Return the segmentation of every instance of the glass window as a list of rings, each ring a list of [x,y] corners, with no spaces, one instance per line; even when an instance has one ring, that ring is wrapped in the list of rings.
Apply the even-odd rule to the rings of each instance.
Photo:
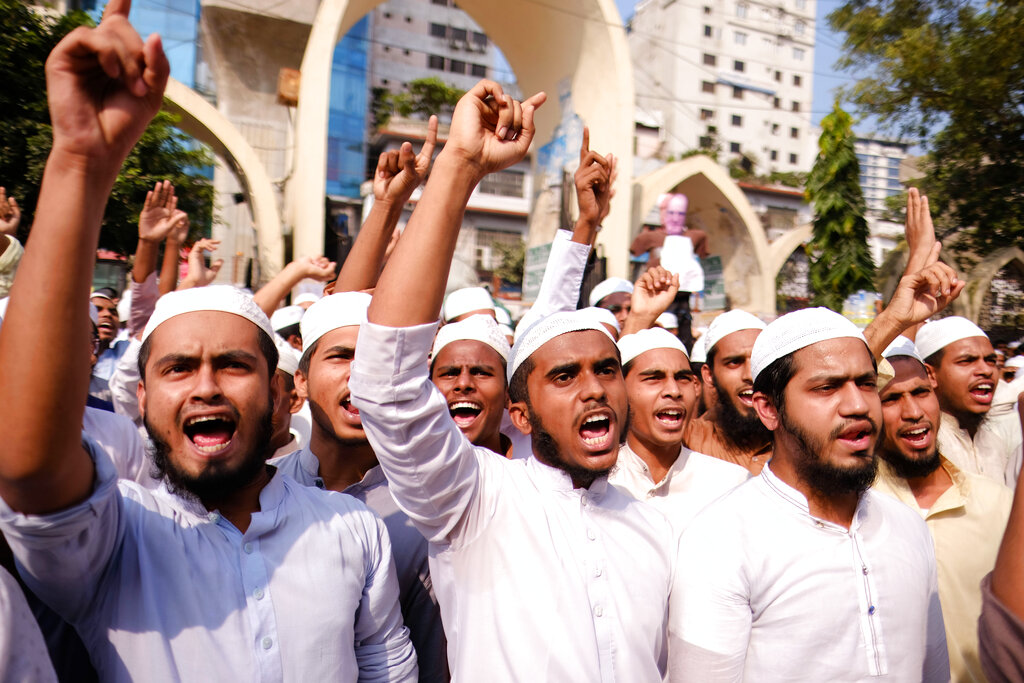
[[[700,120],[708,120],[712,119],[714,115],[714,111],[709,109],[700,109]]]
[[[733,67],[735,71],[742,73],[745,71],[745,62],[738,60],[734,60],[734,64]]]
[[[734,85],[732,92],[732,98],[737,99],[743,100],[744,89],[740,87],[735,87]]]
[[[466,62],[458,60],[450,60],[448,70],[453,73],[464,74],[466,71]]]
[[[428,68],[438,70],[444,70],[444,59],[442,56],[434,55],[428,55]]]
[[[806,30],[806,24],[802,21],[797,21],[794,26],[794,30],[795,34],[799,36],[803,36]]]
[[[450,38],[455,41],[466,42],[468,37],[467,30],[458,28],[452,28],[450,31]]]
[[[707,93],[715,93],[715,83],[707,81],[702,81],[702,92]]]
[[[472,42],[479,47],[486,47],[488,43],[488,37],[483,33],[474,31],[472,34]]]
[[[792,102],[791,110],[794,112],[799,112],[800,110],[800,103],[796,101]]]
[[[445,38],[447,34],[447,26],[435,23],[432,23],[430,27],[430,35],[433,37]]]
[[[525,172],[513,170],[505,170],[486,175],[479,185],[480,192],[492,195],[512,197],[523,197]]]
[[[796,139],[799,137],[799,129],[795,127],[791,127],[791,131],[790,132],[791,138]]]
[[[777,161],[778,157],[778,153],[777,150],[771,150],[770,153],[770,160],[773,161]]]
[[[805,54],[805,50],[801,48],[794,47],[792,51],[793,58],[796,60],[801,61],[804,59]]]
[[[794,75],[793,78],[793,85],[798,87],[802,85],[802,77],[799,75]]]
[[[740,153],[740,144],[735,142],[731,142],[733,143],[730,143],[730,152],[733,153]]]
[[[733,126],[742,126],[742,116],[738,115],[732,115],[731,122]]]
[[[734,37],[735,43],[741,45],[745,45],[747,41],[747,34],[742,32],[736,31]]]
[[[705,25],[704,28],[704,36],[707,37],[712,37],[713,33],[713,28],[709,25]]]
[[[748,13],[748,6],[743,3],[739,3],[736,7],[736,16],[742,19],[746,18]]]
[[[789,162],[792,164],[797,164],[798,162],[798,158],[797,154],[793,153],[792,152],[789,156]]]
[[[717,59],[715,55],[709,54],[703,54],[703,64],[709,66],[716,66]]]

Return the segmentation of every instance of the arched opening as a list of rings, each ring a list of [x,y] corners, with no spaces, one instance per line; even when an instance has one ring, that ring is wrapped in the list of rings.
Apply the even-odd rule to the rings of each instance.
[[[983,281],[979,287],[982,296],[978,312],[978,324],[986,330],[994,343],[1013,341],[1019,339],[1024,328],[1024,254],[1018,249],[1007,250],[996,263],[1004,262],[985,284]]]

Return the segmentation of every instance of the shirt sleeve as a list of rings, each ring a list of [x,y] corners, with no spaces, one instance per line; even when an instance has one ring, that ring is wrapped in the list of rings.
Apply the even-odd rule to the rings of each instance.
[[[359,682],[418,681],[418,669],[416,655],[407,630],[403,622],[399,602],[399,585],[390,542],[385,525],[379,517],[370,513],[368,517],[374,525],[369,530],[373,537],[366,559],[366,581],[356,618],[354,651],[359,671]]]
[[[75,623],[88,614],[94,601],[102,596],[100,585],[125,534],[116,471],[105,451],[88,437],[83,437],[82,444],[95,462],[95,481],[93,493],[85,501],[61,511],[45,515],[27,515],[13,511],[0,499],[0,527],[16,558],[19,574],[32,591],[67,622]]]
[[[159,290],[156,272],[152,272],[141,284],[130,279],[130,289],[132,296],[128,326],[128,333],[133,338],[142,332],[154,310],[156,302],[159,297]]]
[[[991,589],[991,573],[983,579],[981,584],[982,596],[982,610],[978,625],[979,652],[981,666],[990,683],[1013,683],[1024,680],[1024,622],[1020,619],[995,597]]]
[[[397,504],[429,542],[451,544],[461,541],[484,523],[488,515],[478,500],[482,477],[500,475],[500,458],[486,449],[474,447],[452,421],[445,399],[429,378],[428,355],[436,329],[436,323],[397,329],[365,322],[361,328],[349,385],[353,404],[358,408],[367,437],[389,482],[389,488]],[[494,461],[489,468],[484,461]]]
[[[669,679],[674,683],[721,683],[742,681],[746,655],[752,627],[752,617],[749,592],[741,558],[729,544],[722,544],[723,534],[705,519],[689,526],[680,539],[669,605]]]
[[[557,312],[576,310],[588,257],[591,249],[589,245],[573,242],[569,231],[558,230],[554,239],[544,273],[536,302],[523,317],[519,324],[521,329],[526,329],[542,318]]]
[[[138,404],[137,389],[140,379],[138,364],[139,351],[141,347],[141,342],[133,337],[125,352],[117,362],[109,380],[109,387],[111,394],[111,401],[117,414],[122,415],[133,421],[137,426],[141,426],[142,420]]]

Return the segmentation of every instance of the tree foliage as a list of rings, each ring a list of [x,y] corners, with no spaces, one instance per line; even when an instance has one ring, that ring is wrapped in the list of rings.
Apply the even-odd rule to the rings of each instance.
[[[23,240],[29,235],[44,167],[51,147],[52,137],[46,97],[44,65],[49,53],[61,38],[77,26],[92,24],[90,17],[81,11],[61,16],[43,14],[16,0],[0,0],[0,60],[5,72],[4,86],[0,88],[0,182],[23,208],[19,236]],[[158,180],[169,179],[178,189],[179,207],[189,213],[193,233],[208,229],[212,217],[213,187],[199,170],[212,163],[212,155],[174,127],[174,119],[168,112],[159,112],[125,162],[108,202],[99,241],[100,247],[128,255],[134,250],[137,239],[137,219],[147,192]]]
[[[839,107],[838,101],[832,112],[821,120],[822,133],[819,139],[819,153],[807,180],[806,194],[814,209],[813,238],[810,246],[811,258],[809,272],[815,303],[841,312],[844,298],[860,289],[872,290],[874,286],[874,266],[867,244],[869,230],[865,215],[866,206],[859,182],[859,165],[855,152],[851,117]]]
[[[494,272],[500,279],[512,285],[521,286],[524,274],[526,246],[524,241],[519,241],[513,244],[494,243],[492,248],[499,254],[501,262]]]
[[[837,65],[862,76],[845,94],[862,112],[877,116],[889,128],[923,141],[928,152],[923,168],[926,174],[922,187],[934,207],[947,214],[948,228],[965,230],[974,248],[985,250],[1018,242],[1024,235],[1024,11],[1024,4],[1011,0],[847,0],[828,15],[829,26],[844,34],[844,56]]]
[[[378,128],[385,126],[393,115],[426,119],[434,113],[441,118],[450,118],[455,106],[465,91],[447,83],[436,77],[429,77],[412,80],[408,83],[406,91],[395,93],[381,87],[372,88],[372,101],[371,106],[374,125]]]

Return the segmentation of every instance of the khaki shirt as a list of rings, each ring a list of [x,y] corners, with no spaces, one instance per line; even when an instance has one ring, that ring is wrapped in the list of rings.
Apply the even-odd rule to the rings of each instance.
[[[1004,406],[999,409],[993,408],[981,423],[973,438],[952,415],[943,412],[937,437],[940,452],[961,470],[968,473],[979,474],[1013,489],[1016,485],[1017,476],[1021,469],[1022,437],[1020,418],[1015,408],[1010,411]]]

